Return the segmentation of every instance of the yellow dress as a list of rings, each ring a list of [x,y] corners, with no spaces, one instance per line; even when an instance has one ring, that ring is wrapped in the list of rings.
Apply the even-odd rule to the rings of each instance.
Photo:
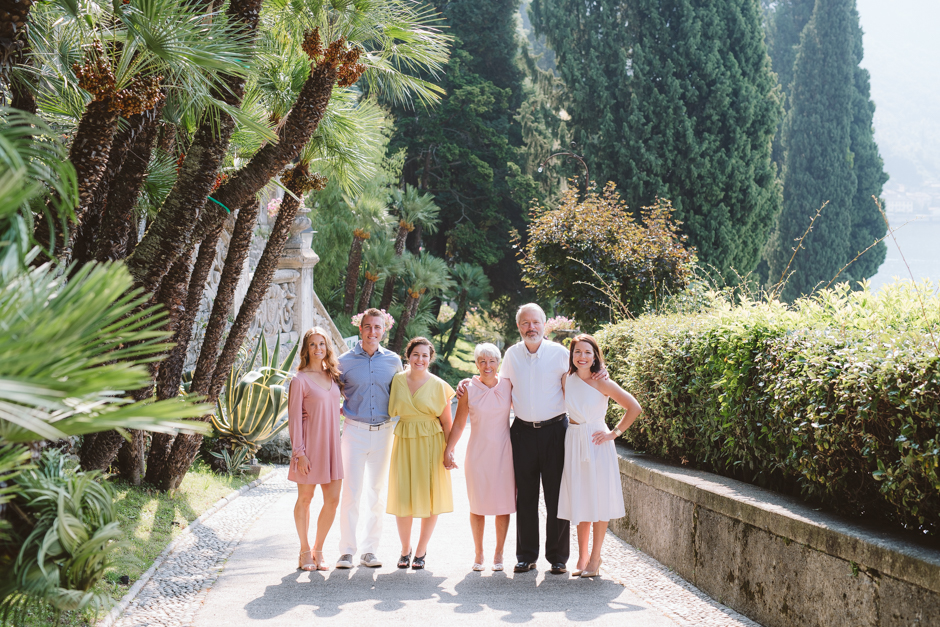
[[[401,417],[395,429],[390,469],[387,512],[400,517],[426,518],[432,515],[454,511],[450,472],[443,466],[443,454],[446,444],[439,418],[455,393],[449,384],[433,374],[413,395],[409,390],[405,371],[394,375],[391,385],[389,403],[389,415]]]

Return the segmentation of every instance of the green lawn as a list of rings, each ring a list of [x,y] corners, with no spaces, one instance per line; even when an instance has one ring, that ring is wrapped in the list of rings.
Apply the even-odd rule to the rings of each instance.
[[[117,602],[151,565],[168,544],[182,532],[189,524],[223,497],[252,481],[254,477],[231,477],[214,474],[202,460],[197,461],[184,479],[179,489],[172,493],[162,493],[148,487],[135,487],[119,482],[112,482],[115,492],[115,513],[123,533],[123,542],[112,552],[112,565],[96,588],[100,592],[106,592]],[[89,626],[94,624],[97,618],[92,611],[64,613],[61,624],[73,626]],[[51,611],[42,611],[29,616],[23,627],[51,625],[56,617]],[[129,576],[130,584],[126,586],[119,583],[123,575]],[[261,476],[270,472],[271,468],[264,468]]]

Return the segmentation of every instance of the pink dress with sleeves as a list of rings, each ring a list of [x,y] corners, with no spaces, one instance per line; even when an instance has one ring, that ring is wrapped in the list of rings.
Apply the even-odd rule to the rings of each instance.
[[[325,390],[308,375],[299,371],[291,382],[289,389],[288,412],[288,427],[292,448],[292,455],[288,479],[299,484],[325,484],[343,478],[343,470],[340,445],[340,391],[337,382],[332,382],[330,390]],[[305,454],[311,468],[306,475],[299,473],[297,458]]]

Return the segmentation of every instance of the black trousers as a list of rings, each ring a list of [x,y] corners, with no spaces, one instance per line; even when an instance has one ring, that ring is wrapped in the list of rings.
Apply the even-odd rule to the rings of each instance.
[[[539,485],[541,481],[547,510],[545,556],[550,563],[566,563],[570,553],[569,521],[557,519],[558,502],[565,457],[565,433],[569,422],[566,418],[558,422],[538,429],[522,424],[520,419],[514,420],[510,432],[517,494],[516,498],[517,562],[536,562],[539,555]]]

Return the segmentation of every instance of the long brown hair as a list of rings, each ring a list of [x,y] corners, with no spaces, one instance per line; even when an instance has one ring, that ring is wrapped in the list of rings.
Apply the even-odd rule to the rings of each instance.
[[[321,327],[317,326],[306,331],[303,337],[300,352],[300,362],[297,370],[302,370],[310,364],[309,343],[309,339],[314,335],[321,335],[324,339],[326,347],[326,354],[322,361],[324,369],[337,384],[342,392],[343,386],[340,377],[341,372],[332,340],[328,332]]]
[[[574,337],[571,341],[569,347],[569,375],[574,373],[578,370],[573,361],[573,354],[575,346],[578,342],[583,342],[587,343],[592,347],[595,357],[590,369],[591,373],[596,373],[600,371],[604,364],[603,353],[595,339],[592,335],[583,333]]]

